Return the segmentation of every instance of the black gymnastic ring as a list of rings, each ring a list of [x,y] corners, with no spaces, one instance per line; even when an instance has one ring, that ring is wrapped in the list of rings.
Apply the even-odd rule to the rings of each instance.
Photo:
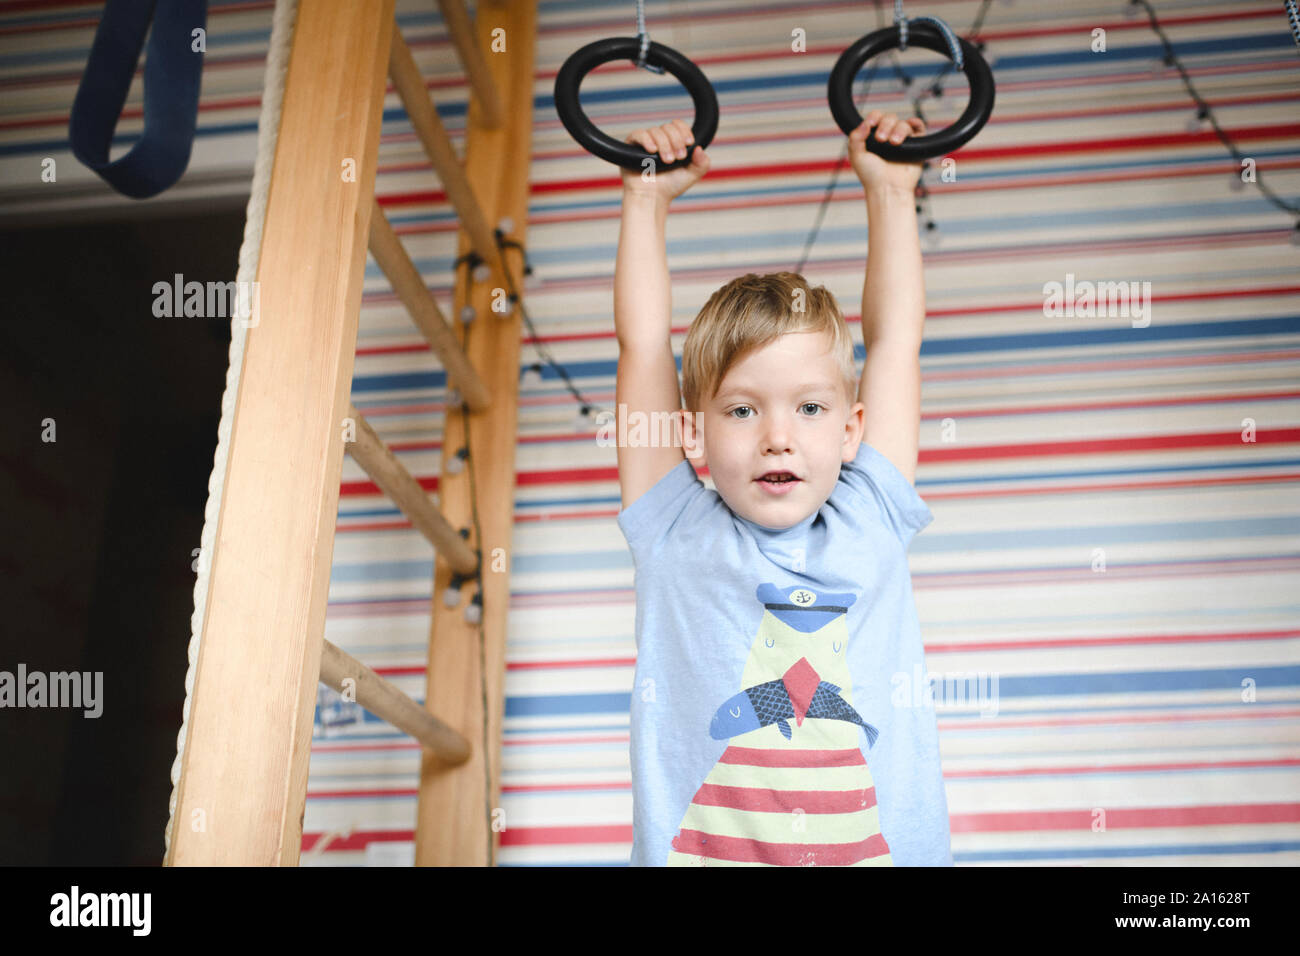
[[[963,57],[963,70],[970,87],[970,97],[966,109],[956,121],[938,132],[921,136],[912,136],[897,144],[868,137],[865,144],[867,149],[888,161],[918,162],[951,153],[973,138],[990,118],[994,103],[994,83],[991,71],[978,50],[965,39],[958,38]],[[828,85],[829,106],[836,123],[847,136],[864,122],[853,101],[852,84],[866,61],[886,51],[900,47],[897,25],[867,34],[842,53],[831,72]],[[951,51],[943,35],[933,24],[917,22],[908,25],[908,43],[950,56]]]
[[[686,157],[665,164],[657,152],[649,152],[637,145],[616,140],[598,129],[581,108],[579,101],[579,87],[586,74],[603,63],[625,59],[637,62],[642,41],[635,37],[618,37],[596,41],[577,50],[565,61],[557,75],[554,90],[555,108],[564,126],[575,140],[590,153],[626,169],[641,171],[647,158],[655,159],[655,170],[661,172],[690,164],[694,144],[706,149],[716,133],[719,115],[718,101],[712,85],[696,65],[676,50],[652,41],[648,45],[645,62],[665,69],[680,81],[694,101],[695,117],[692,127],[694,142]]]

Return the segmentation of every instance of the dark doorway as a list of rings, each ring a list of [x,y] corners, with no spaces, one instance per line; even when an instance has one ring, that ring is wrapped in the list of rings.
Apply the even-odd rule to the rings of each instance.
[[[202,282],[234,280],[244,224],[244,199],[211,209],[110,222],[6,227],[0,234],[6,304],[0,323],[0,408],[4,408],[0,455],[0,583],[3,613],[0,671],[102,672],[102,715],[93,719],[72,708],[0,708],[0,865],[160,865],[172,766],[180,723],[195,578],[192,553],[199,545],[228,362],[230,319],[155,317],[153,285],[177,275]]]

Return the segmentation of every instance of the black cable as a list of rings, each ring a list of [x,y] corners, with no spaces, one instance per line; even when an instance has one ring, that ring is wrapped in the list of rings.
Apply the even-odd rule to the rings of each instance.
[[[1220,127],[1212,109],[1195,88],[1182,62],[1175,52],[1171,43],[1161,26],[1154,10],[1148,0],[1130,0],[1130,6],[1141,6],[1146,10],[1151,28],[1157,35],[1163,45],[1165,64],[1176,67],[1186,89],[1197,107],[1197,116],[1203,120],[1208,120],[1219,139],[1227,148],[1238,164],[1236,174],[1240,174],[1242,161],[1248,157],[1242,155],[1230,138]],[[1270,202],[1284,211],[1300,215],[1300,205],[1288,203],[1263,184],[1261,172],[1256,167],[1254,183]],[[1295,229],[1300,232],[1300,219],[1297,219]]]
[[[800,260],[793,271],[801,275],[808,260],[813,245],[822,225],[831,198],[837,185],[840,174],[849,163],[849,147],[846,140],[844,149],[831,175],[815,218],[814,223],[806,239]],[[865,87],[859,98],[859,102],[865,101],[878,68],[878,61],[872,63],[865,81]]]
[[[505,269],[505,279],[508,289],[508,299],[512,305],[517,305],[532,338],[532,344],[543,360],[553,368],[580,405],[581,412],[584,417],[593,412],[608,411],[587,400],[573,383],[564,367],[553,359],[543,344],[540,337],[514,284],[510,271]],[[532,274],[532,268],[527,259],[527,253],[523,246],[515,240],[507,239],[499,228],[494,231],[504,264],[505,249],[510,248],[518,249],[524,258],[524,275]],[[539,363],[534,363],[531,368],[540,369]]]

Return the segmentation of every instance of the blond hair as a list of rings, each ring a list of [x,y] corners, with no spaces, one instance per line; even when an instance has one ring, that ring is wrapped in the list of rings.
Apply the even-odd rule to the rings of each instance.
[[[831,338],[831,354],[838,359],[848,402],[853,402],[857,387],[853,341],[836,300],[824,286],[811,287],[801,275],[790,271],[761,275],[749,273],[732,280],[712,294],[691,325],[683,346],[682,361],[683,397],[687,411],[701,411],[704,403],[713,399],[729,369],[754,349],[761,348],[788,332],[827,332]]]

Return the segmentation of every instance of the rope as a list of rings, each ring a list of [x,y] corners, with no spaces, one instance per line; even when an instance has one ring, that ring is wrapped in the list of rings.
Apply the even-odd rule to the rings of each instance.
[[[640,50],[636,66],[662,75],[665,71],[663,67],[647,64],[645,60],[650,40],[645,24],[644,0],[637,0],[637,34],[640,41]]]
[[[169,816],[164,835],[165,854],[170,848],[197,661],[207,601],[211,562],[224,487],[231,433],[239,387],[247,331],[242,321],[232,321],[230,355],[213,467],[210,477],[194,596],[195,609],[192,616],[182,721],[177,737],[177,754],[171,769],[172,792],[169,801]],[[237,274],[239,288],[250,288],[257,275],[263,229],[284,90],[284,85],[297,0],[278,0],[274,9],[264,77],[262,106],[258,122],[258,147]]]
[[[911,23],[927,22],[932,24],[940,31],[949,47],[951,58],[957,69],[963,69],[963,58],[959,42],[948,26],[942,19],[927,15],[912,18]],[[908,20],[903,11],[903,0],[895,0],[894,11],[894,17],[895,23],[899,30],[899,51],[907,50],[908,30]]]
[[[1297,10],[1297,5],[1296,0],[1284,0],[1284,2],[1292,35],[1296,43],[1298,48],[1300,48],[1300,11]]]

